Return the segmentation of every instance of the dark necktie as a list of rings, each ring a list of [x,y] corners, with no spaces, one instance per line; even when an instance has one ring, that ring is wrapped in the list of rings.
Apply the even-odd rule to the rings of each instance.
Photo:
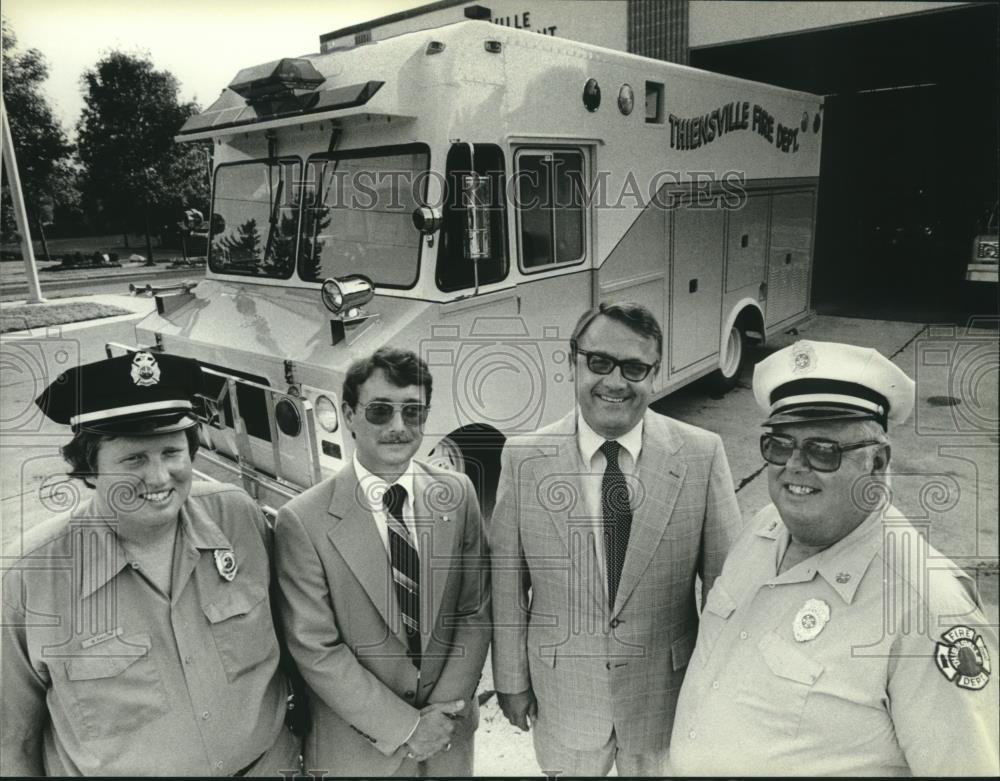
[[[420,573],[418,552],[410,542],[403,517],[403,507],[408,493],[400,484],[392,484],[383,495],[383,502],[389,516],[387,521],[392,572],[396,595],[408,641],[408,655],[413,664],[419,668],[421,659],[419,582]]]
[[[602,482],[602,509],[604,525],[604,541],[607,575],[609,607],[613,610],[628,545],[632,520],[632,514],[625,477],[619,466],[618,457],[621,446],[617,441],[606,441],[600,449],[607,459],[607,464]]]

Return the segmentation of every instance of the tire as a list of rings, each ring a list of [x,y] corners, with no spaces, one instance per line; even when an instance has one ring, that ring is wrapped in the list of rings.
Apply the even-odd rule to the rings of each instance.
[[[734,324],[731,328],[720,356],[720,367],[713,372],[709,377],[710,384],[714,392],[721,394],[727,393],[736,387],[741,373],[747,360],[748,352],[748,340],[746,334],[739,326]]]
[[[477,493],[482,514],[486,521],[491,516],[495,501],[500,468],[500,454],[505,440],[499,432],[483,427],[483,429],[472,429],[457,431],[441,439],[430,453],[428,459],[430,463],[443,469],[463,472],[469,477]]]

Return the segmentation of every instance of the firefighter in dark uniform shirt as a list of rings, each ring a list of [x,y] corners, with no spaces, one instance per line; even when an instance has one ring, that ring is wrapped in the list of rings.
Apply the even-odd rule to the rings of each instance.
[[[63,449],[72,474],[95,490],[47,530],[42,541],[5,570],[3,577],[0,712],[0,775],[277,775],[297,769],[300,746],[285,724],[288,683],[281,669],[270,599],[270,532],[258,507],[244,491],[226,484],[192,482],[192,459],[199,445],[191,401],[200,388],[201,370],[195,361],[174,356],[141,352],[72,368],[50,385],[35,402],[54,421],[71,426],[75,437]]]

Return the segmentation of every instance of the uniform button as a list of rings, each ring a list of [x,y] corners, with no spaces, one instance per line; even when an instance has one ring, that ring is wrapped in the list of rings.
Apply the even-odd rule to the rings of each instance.
[[[193,663],[193,657],[191,656],[186,656],[184,660],[185,664],[189,665]]]
[[[404,697],[407,699],[413,699],[415,695],[414,691],[410,690],[409,690],[404,693]]]
[[[135,570],[140,570],[141,568],[140,563],[137,561],[132,561],[131,563],[130,561],[130,566]]]
[[[215,762],[215,765],[216,769],[222,769],[224,762],[220,760]]]
[[[612,628],[616,628],[620,625],[621,621],[617,618],[610,620],[610,627]]]
[[[719,685],[718,681],[714,681],[711,686],[713,690],[717,690],[719,689]]]
[[[739,637],[744,640],[748,638],[748,634],[745,630],[740,632]]]
[[[695,739],[696,737],[696,732],[695,730],[691,730],[688,734],[689,738],[691,739]]]
[[[773,583],[769,583],[768,586],[770,589],[774,589],[775,588],[775,584]]]
[[[210,712],[208,711],[204,711],[201,715],[202,720],[206,720],[210,719]]]

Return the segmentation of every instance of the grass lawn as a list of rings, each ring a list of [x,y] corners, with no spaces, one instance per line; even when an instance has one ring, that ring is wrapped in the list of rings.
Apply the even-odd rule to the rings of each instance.
[[[0,307],[0,333],[45,327],[94,319],[130,314],[129,310],[115,306],[89,302],[75,302],[71,303],[7,306]]]

